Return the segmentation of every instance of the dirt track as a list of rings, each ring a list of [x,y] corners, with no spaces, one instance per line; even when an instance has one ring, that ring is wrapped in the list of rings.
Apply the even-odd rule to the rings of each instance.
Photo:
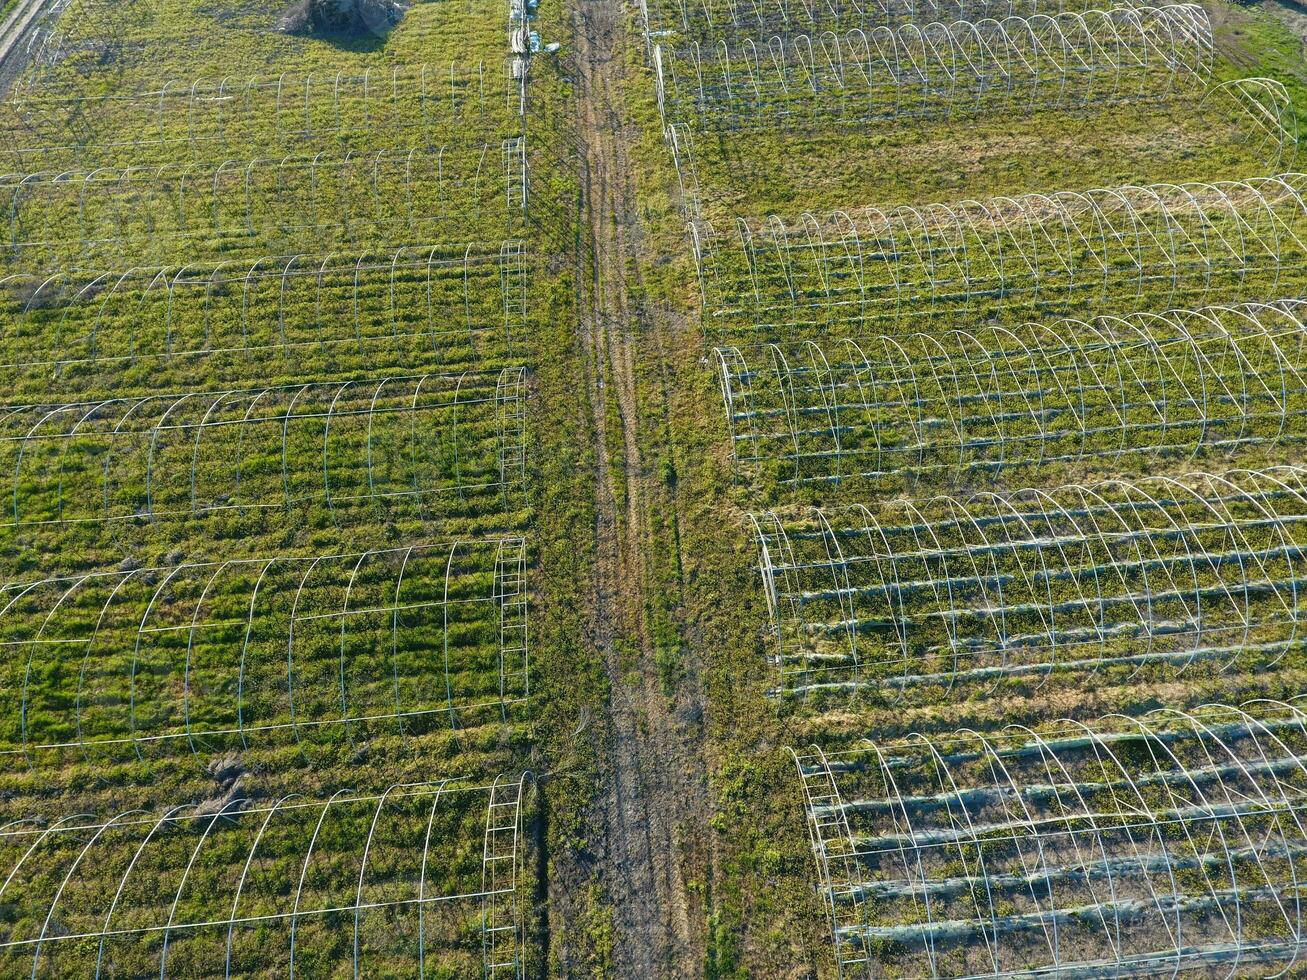
[[[31,34],[41,25],[43,12],[52,7],[54,0],[23,0],[0,22],[0,95],[6,93],[25,67],[30,56],[25,47]]]
[[[640,406],[637,387],[638,338],[659,327],[632,307],[626,277],[637,276],[641,259],[632,174],[626,152],[630,124],[623,113],[624,68],[621,55],[626,27],[619,0],[572,0],[577,65],[578,127],[588,147],[584,199],[593,255],[592,308],[580,327],[590,356],[598,461],[597,579],[591,620],[611,686],[600,817],[604,841],[596,872],[612,911],[615,934],[612,969],[621,977],[689,977],[703,973],[702,910],[687,890],[686,854],[701,854],[707,818],[706,789],[695,727],[684,726],[660,684],[646,613],[651,529],[648,513],[649,479],[641,449]]]

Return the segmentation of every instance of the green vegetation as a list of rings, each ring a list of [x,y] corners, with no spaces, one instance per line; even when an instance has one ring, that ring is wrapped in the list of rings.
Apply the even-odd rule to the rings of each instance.
[[[1182,333],[1152,321],[1169,345],[1156,358],[1066,353],[1065,341],[1095,317],[1233,301],[1272,302],[1301,295],[1302,201],[1293,193],[1263,208],[1252,183],[1203,189],[1173,208],[1177,188],[1057,199],[1041,195],[1156,183],[1241,181],[1293,170],[1302,84],[1298,40],[1269,16],[1219,5],[1211,10],[1217,46],[1212,83],[1148,105],[1096,105],[873,123],[697,129],[691,117],[665,137],[640,43],[628,50],[630,109],[645,130],[636,155],[647,255],[659,257],[644,280],[652,307],[701,311],[704,335],[647,357],[670,366],[677,384],[668,400],[684,582],[678,613],[703,665],[718,858],[708,968],[720,975],[836,974],[829,927],[815,883],[794,762],[782,749],[815,743],[832,752],[863,739],[1047,721],[1298,694],[1304,673],[1297,639],[1267,659],[1245,645],[1237,613],[1230,661],[1142,671],[1129,665],[907,692],[880,683],[918,655],[952,671],[949,635],[965,660],[992,619],[956,625],[918,618],[925,606],[903,610],[904,648],[867,588],[888,565],[855,559],[883,553],[864,532],[843,536],[837,528],[869,523],[843,505],[860,504],[905,535],[941,520],[943,502],[925,505],[940,487],[983,511],[984,493],[1134,474],[1169,475],[1288,461],[1301,429],[1299,411],[1276,401],[1286,378],[1296,406],[1299,369],[1273,370],[1268,418],[1248,397],[1257,363],[1219,356],[1187,370]],[[798,569],[777,622],[768,614],[749,511],[798,504],[823,505],[838,523],[832,539],[788,509],[781,518],[815,532],[772,560]],[[1149,452],[1160,432],[1145,421],[1144,398],[1123,399],[1121,385],[1165,403],[1167,444],[1200,415],[1157,373],[1173,370],[1198,390],[1211,383],[1206,438],[1224,430],[1248,434],[1192,460],[1190,451]],[[863,684],[778,699],[776,652],[799,653],[796,670],[828,665],[856,644]],[[1066,579],[1005,564],[1004,592],[1055,581],[1055,602],[1095,583],[1080,562],[1091,549],[1043,557],[1077,566]],[[1043,596],[1013,600],[1011,663],[1036,654]],[[703,357],[703,340],[739,346],[743,359],[726,363],[738,397],[731,429],[722,406],[720,362]],[[1063,404],[1027,402],[1037,381],[1056,379]],[[703,292],[686,226],[696,218],[706,260]],[[1042,455],[1033,436],[1059,427],[1079,433]],[[664,2],[650,13],[656,27],[676,23],[683,5]],[[1267,74],[1286,89],[1247,89],[1222,83]],[[705,21],[678,25],[682,45],[711,36]],[[1121,634],[1106,641],[1114,653],[1145,647]],[[714,5],[713,30],[729,36],[725,3]],[[1266,629],[1279,629],[1278,603],[1268,594]],[[1198,575],[1254,575],[1218,563]],[[923,502],[919,520],[899,501],[905,492]],[[993,615],[993,593],[972,604],[981,618]],[[1273,248],[1242,249],[1272,227]],[[910,546],[903,551],[922,573],[931,560]],[[1299,349],[1289,324],[1271,334]],[[789,27],[739,28],[736,38]],[[1098,355],[1113,362],[1109,372],[1088,365]],[[1057,629],[1078,615],[1059,606]],[[1020,344],[1047,336],[1044,352]],[[733,466],[733,449],[754,465]],[[902,464],[901,480],[879,475]],[[838,570],[817,583],[816,567]]]
[[[540,883],[555,838],[567,840],[585,763],[562,738],[594,704],[577,651],[578,604],[562,598],[583,585],[584,552],[561,548],[583,476],[568,460],[587,440],[566,429],[575,367],[569,318],[576,173],[552,138],[530,141],[507,54],[506,12],[463,1],[418,4],[389,38],[312,40],[271,31],[279,12],[232,0],[201,4],[75,4],[59,22],[58,57],[38,60],[3,105],[6,154],[3,347],[5,492],[0,793],[7,869],[60,817],[87,813],[38,845],[7,891],[3,953],[12,971],[87,972],[98,961],[120,973],[235,974],[284,974],[293,941],[299,970],[390,975],[424,961],[428,976],[479,976],[487,963],[537,973],[545,943]],[[535,798],[500,797],[528,769],[553,770],[549,820]],[[99,929],[123,928],[101,948]]]
[[[389,37],[313,39],[274,32],[279,11],[241,0],[74,4],[60,36],[0,106],[8,175],[0,179],[0,379],[9,403],[0,414],[0,801],[0,875],[64,815],[94,814],[41,841],[0,900],[9,973],[92,971],[117,887],[126,924],[107,955],[120,974],[178,974],[286,972],[291,939],[304,972],[387,974],[476,975],[502,954],[524,975],[617,975],[630,960],[613,829],[645,815],[653,888],[679,949],[656,967],[725,978],[836,974],[835,952],[804,826],[805,788],[786,747],[856,748],[861,740],[1299,694],[1306,676],[1297,614],[1303,491],[1195,475],[1291,461],[1303,438],[1302,325],[1290,307],[1199,314],[1204,305],[1291,301],[1307,287],[1307,211],[1294,157],[1306,85],[1295,37],[1258,10],[1210,9],[1215,42],[1176,76],[1153,60],[1078,74],[1057,99],[1045,85],[1058,60],[1044,50],[1008,91],[973,77],[928,88],[905,112],[900,74],[862,76],[867,95],[792,39],[860,26],[827,4],[730,25],[728,1],[650,3],[665,46],[663,104],[640,11],[619,22],[599,92],[572,51],[533,60],[525,90],[510,71],[506,10],[474,0],[418,2]],[[766,65],[741,51],[780,33],[784,86],[725,89]],[[546,3],[536,24],[547,40],[581,28],[581,3]],[[886,962],[916,955],[893,927],[865,938]],[[1199,490],[1141,504],[1117,477]],[[995,13],[971,1],[929,11],[943,22]],[[530,769],[539,781],[499,810],[494,795]],[[520,922],[507,949],[487,923]],[[632,719],[624,742],[613,719],[619,702]],[[886,16],[897,30],[916,17],[903,5]],[[1165,576],[1165,602],[1139,606]]]

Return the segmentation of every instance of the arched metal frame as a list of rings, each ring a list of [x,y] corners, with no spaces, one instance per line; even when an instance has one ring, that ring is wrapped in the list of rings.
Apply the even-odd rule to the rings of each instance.
[[[1301,897],[1307,835],[1307,716],[1300,704],[1262,701],[1238,707],[1207,705],[1193,711],[1157,710],[1135,720],[1113,715],[1089,724],[1069,720],[1038,731],[1015,725],[987,734],[966,729],[943,735],[915,734],[891,743],[868,739],[853,749],[829,755],[816,745],[795,757],[818,876],[842,977],[948,978],[1297,975],[1307,950],[1307,924]]]
[[[945,23],[1056,14],[1092,8],[1095,0],[923,0],[640,0],[643,23],[650,40],[670,34],[706,42],[845,31],[916,24]]]
[[[985,690],[1018,676],[1040,686],[1060,675],[1211,673],[1231,668],[1266,669],[1300,644],[1307,537],[1307,468],[1279,467],[1217,475],[1164,476],[959,497],[950,495],[797,513],[760,513],[752,516],[775,642],[780,694],[840,692],[890,699],[940,696],[962,685]]]
[[[53,90],[55,83],[55,66],[66,65],[70,57],[76,57],[74,68],[78,76],[85,78],[91,71],[120,63],[128,32],[127,25],[139,21],[142,16],[139,0],[118,0],[112,4],[92,0],[48,0],[37,13],[23,44],[23,70],[13,82],[10,90],[16,98]]]
[[[455,972],[498,978],[523,978],[528,940],[525,913],[537,804],[534,778],[530,773],[500,776],[487,786],[459,778],[393,785],[376,795],[346,789],[320,800],[293,794],[275,800],[235,799],[178,806],[158,813],[129,809],[105,821],[83,814],[52,822],[18,821],[0,829],[0,898],[18,914],[0,944],[0,969],[10,976],[244,976],[274,972],[297,975],[390,973],[398,962],[424,976]],[[468,922],[480,922],[470,937]]]
[[[52,373],[74,368],[119,369],[142,363],[192,364],[200,380],[212,365],[228,361],[246,370],[264,361],[283,371],[300,356],[329,351],[366,357],[365,371],[381,351],[398,349],[414,360],[451,370],[520,354],[526,337],[529,260],[525,244],[516,240],[502,245],[419,245],[396,250],[271,256],[217,263],[10,275],[0,280],[0,288],[7,296],[7,327],[0,328],[0,379],[15,387],[47,384]]]
[[[715,352],[734,460],[745,479],[766,485],[837,484],[852,478],[886,490],[1013,467],[1096,460],[1109,466],[1300,442],[1307,437],[1307,306],[1295,301],[1038,323],[871,337],[834,343],[758,349],[718,348]]]
[[[243,242],[262,247],[282,240],[302,248],[371,239],[436,242],[438,232],[461,241],[476,236],[522,235],[525,230],[528,174],[524,139],[516,138],[498,144],[476,143],[223,161],[218,166],[190,164],[0,175],[0,213],[7,214],[12,261],[30,266],[35,261],[85,261],[97,252],[114,256],[126,245],[172,239],[208,243],[221,240],[223,255],[229,255]]]
[[[664,126],[686,122],[695,130],[816,128],[886,120],[934,118],[1070,108],[1171,98],[1179,87],[1206,85],[1214,56],[1211,25],[1203,7],[1179,4],[1159,7],[1131,6],[1080,12],[890,28],[769,38],[766,42],[720,41],[705,49],[697,42],[654,49],[655,80]]]
[[[283,155],[305,149],[366,150],[393,146],[402,134],[408,145],[439,145],[454,128],[464,140],[483,134],[519,135],[522,127],[519,85],[502,72],[483,64],[402,65],[352,76],[343,71],[269,77],[169,80],[143,91],[99,96],[26,94],[3,103],[0,137],[17,171],[102,165],[133,166],[207,160],[216,163],[237,154]]]
[[[717,233],[708,223],[691,223],[689,232],[699,274],[706,333],[720,345],[797,340],[806,335],[853,336],[876,332],[875,325],[903,318],[1011,315],[1016,311],[1061,312],[1081,304],[1111,302],[1119,308],[1151,309],[1262,299],[1275,293],[1282,275],[1307,265],[1307,177],[1292,173],[1234,181],[1113,187],[890,209],[867,208],[817,217],[808,213],[791,225],[774,216],[757,227],[741,217],[731,233]]]
[[[12,768],[71,756],[150,759],[244,750],[253,744],[294,747],[310,757],[318,747],[516,719],[530,699],[525,540],[507,537],[310,556],[275,555],[154,567],[129,567],[33,581],[11,581],[0,587],[0,644],[6,681],[0,688],[0,755]]]
[[[155,394],[87,402],[0,406],[0,490],[6,502],[0,528],[52,523],[152,520],[164,516],[290,509],[311,505],[326,506],[335,521],[359,512],[365,521],[398,514],[428,520],[496,512],[521,505],[524,476],[525,369],[513,366],[497,374],[390,376],[262,388]]]
[[[1198,133],[1218,133],[1226,145],[1243,149],[1264,165],[1266,174],[1291,170],[1296,166],[1298,121],[1293,104],[1283,84],[1273,79],[1250,77],[1210,84],[1196,91],[1199,98],[1187,100],[1180,109],[1189,119],[1189,128]],[[664,138],[678,177],[681,204],[688,221],[699,222],[703,214],[693,130],[689,123],[676,122],[665,125]],[[809,150],[814,159],[820,159],[821,149]],[[767,178],[764,169],[758,179]],[[760,164],[760,160],[751,158],[751,163]]]

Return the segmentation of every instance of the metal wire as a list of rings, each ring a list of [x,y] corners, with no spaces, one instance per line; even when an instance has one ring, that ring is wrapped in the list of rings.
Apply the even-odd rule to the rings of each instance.
[[[14,914],[0,944],[0,968],[7,976],[243,976],[268,973],[369,976],[416,968],[417,975],[523,977],[526,939],[520,886],[533,835],[534,776],[499,776],[490,786],[457,779],[395,785],[374,796],[345,790],[315,801],[296,794],[266,803],[239,797],[182,805],[157,814],[133,809],[103,821],[80,814],[48,824],[30,819],[0,829],[0,897]]]
[[[1189,712],[1158,709],[1136,720],[1114,715],[1089,725],[1067,720],[1048,733],[1013,725],[990,735],[965,730],[941,737],[916,734],[890,744],[867,740],[857,749],[829,756],[816,746],[796,758],[817,872],[843,978],[880,976],[970,978],[1027,977],[1296,976],[1307,940],[1302,872],[1307,855],[1307,715],[1295,704],[1255,701],[1242,708],[1214,705]]]
[[[1214,54],[1211,25],[1202,7],[1181,4],[1158,7],[1129,7],[977,21],[967,21],[811,35],[774,36],[764,42],[720,40],[705,50],[697,41],[653,48],[655,80],[664,125],[688,123],[693,130],[814,129],[875,121],[1013,113],[1168,99],[1181,87],[1206,84]]]
[[[15,766],[76,756],[147,759],[245,749],[255,742],[309,749],[321,743],[356,742],[374,733],[413,733],[511,718],[530,696],[525,541],[506,537],[302,557],[285,555],[109,570],[0,585],[0,643],[7,680],[0,690],[0,758]]]
[[[861,692],[888,698],[934,696],[965,684],[983,690],[1020,676],[1039,686],[1065,674],[1166,675],[1270,667],[1299,646],[1307,520],[1307,468],[1281,467],[1265,470],[1066,485],[1058,488],[893,501],[881,505],[753,515],[763,582],[773,626],[780,693]]]
[[[689,231],[699,273],[706,332],[722,345],[795,340],[807,335],[858,336],[909,314],[919,319],[970,317],[1018,311],[1059,312],[1084,304],[1111,302],[1120,308],[1153,309],[1258,299],[1275,294],[1281,276],[1307,263],[1307,204],[1303,196],[1304,175],[1284,174],[1273,177],[1208,183],[1134,185],[944,204],[837,212],[821,217],[807,214],[791,225],[774,216],[757,228],[741,217],[731,233],[718,233],[706,222],[692,222]]]
[[[1307,306],[1296,301],[1004,326],[897,335],[795,347],[770,346],[753,353],[732,347],[715,350],[734,459],[742,475],[756,485],[838,484],[851,478],[885,491],[1023,466],[1095,460],[1107,466],[1295,443],[1307,438]]]

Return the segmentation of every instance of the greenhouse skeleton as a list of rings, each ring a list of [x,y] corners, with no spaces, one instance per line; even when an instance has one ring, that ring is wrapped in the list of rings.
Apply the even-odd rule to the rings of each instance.
[[[276,739],[306,750],[318,739],[352,738],[354,729],[399,731],[443,724],[454,730],[485,717],[504,718],[529,699],[527,548],[523,538],[503,538],[310,556],[273,556],[87,573],[0,585],[0,640],[10,678],[0,702],[0,756],[13,765],[33,765],[41,754],[127,752],[139,759],[186,749],[196,755],[248,747],[253,739]],[[57,665],[60,685],[36,684]]]
[[[653,60],[660,112],[665,126],[685,122],[698,131],[795,127],[961,116],[992,112],[1017,112],[1170,99],[1183,84],[1206,85],[1213,53],[1211,25],[1203,8],[1191,4],[1156,7],[1134,6],[972,22],[962,21],[811,36],[805,34],[737,42],[718,41],[706,51],[696,40],[675,48],[653,47]]]
[[[1040,684],[1065,671],[1091,674],[1117,669],[1133,677],[1150,668],[1175,673],[1273,666],[1301,644],[1302,592],[1307,586],[1307,469],[1287,466],[1258,471],[1154,477],[1038,489],[892,501],[874,509],[858,505],[793,513],[765,512],[752,515],[763,583],[774,634],[780,693],[803,695],[824,691],[894,698],[949,692],[963,684],[994,688],[1007,678],[1028,677]]]
[[[1043,731],[1013,725],[989,735],[969,730],[934,736],[916,734],[893,742],[865,741],[857,748],[829,755],[816,746],[795,757],[822,896],[834,935],[841,976],[968,977],[1055,976],[1094,980],[1212,970],[1232,976],[1247,968],[1265,976],[1289,976],[1307,948],[1302,909],[1301,862],[1307,854],[1307,715],[1297,703],[1260,702],[1238,707],[1211,705],[1189,712],[1160,709],[1135,720],[1115,715],[1089,725],[1069,720]]]
[[[733,347],[715,350],[734,459],[747,478],[766,476],[784,485],[862,480],[893,487],[958,477],[969,472],[1095,460],[1125,464],[1135,457],[1186,456],[1300,442],[1307,437],[1307,312],[1297,299],[1275,303],[1139,314],[871,337],[826,344],[772,345],[751,351]]]
[[[367,501],[395,505],[410,497],[416,513],[427,516],[457,507],[503,508],[519,497],[525,478],[525,369],[513,366],[497,374],[363,378],[352,381],[137,396],[78,403],[0,406],[0,466],[10,473],[8,527],[47,522],[147,520],[163,516],[298,506],[316,500],[332,510]],[[290,460],[303,455],[311,469]],[[279,460],[280,466],[259,465],[260,460]]]
[[[35,976],[64,970],[98,976],[126,973],[188,976],[200,969],[229,977],[246,973],[280,944],[285,968],[294,976],[306,942],[331,945],[333,933],[346,935],[345,958],[356,974],[385,967],[384,951],[410,956],[424,976],[461,944],[445,910],[468,908],[479,922],[479,964],[486,977],[520,976],[526,935],[521,895],[535,779],[529,772],[519,777],[500,776],[487,786],[454,779],[393,785],[375,796],[344,789],[321,801],[292,794],[270,803],[237,798],[207,810],[197,803],[154,814],[131,809],[103,822],[82,814],[43,824],[32,819],[0,827],[1,896],[31,927],[0,942],[0,961]],[[477,808],[483,814],[476,866],[460,859],[472,829],[461,825]],[[279,858],[294,888],[268,888]],[[102,874],[117,875],[117,886],[101,892],[94,886]],[[416,937],[395,925],[415,916]],[[341,931],[330,924],[343,917],[348,924]]]

